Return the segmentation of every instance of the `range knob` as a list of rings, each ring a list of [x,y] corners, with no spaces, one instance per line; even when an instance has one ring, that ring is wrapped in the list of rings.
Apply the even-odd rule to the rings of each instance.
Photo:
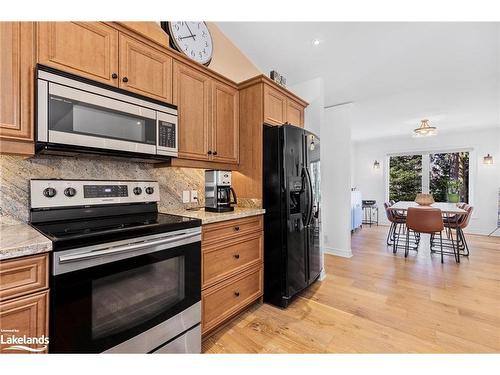
[[[154,188],[150,186],[148,188],[147,186],[145,190],[147,194],[153,194],[154,192]]]
[[[50,198],[54,197],[57,193],[56,189],[52,188],[53,187],[48,187],[43,190],[43,195],[48,198]]]
[[[133,189],[133,193],[136,195],[140,195],[142,193],[142,189],[140,187],[136,187]]]
[[[74,188],[70,187],[69,187],[64,190],[64,192],[65,196],[70,197],[72,197],[76,195],[76,190]]]

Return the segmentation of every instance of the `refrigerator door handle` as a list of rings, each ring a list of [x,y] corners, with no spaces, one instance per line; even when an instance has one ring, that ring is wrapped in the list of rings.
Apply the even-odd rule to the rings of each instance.
[[[306,222],[306,226],[309,226],[312,220],[313,212],[313,191],[312,182],[308,168],[304,167],[306,173],[309,189],[308,195],[309,203],[309,210]]]

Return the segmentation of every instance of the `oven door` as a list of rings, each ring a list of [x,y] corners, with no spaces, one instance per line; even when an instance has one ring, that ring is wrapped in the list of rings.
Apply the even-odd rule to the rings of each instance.
[[[39,103],[46,103],[46,116],[40,116],[38,127],[38,140],[57,144],[117,151],[131,152],[156,155],[157,147],[157,114],[154,110],[119,100],[51,82],[40,81],[44,85],[48,85],[48,91],[39,90]]]
[[[105,247],[99,245],[53,253],[52,267],[49,351],[55,353],[98,353],[106,351],[116,352],[141,353],[154,352],[183,333],[197,327],[201,319],[200,307],[201,291],[201,237],[199,228],[195,228],[109,244]]]

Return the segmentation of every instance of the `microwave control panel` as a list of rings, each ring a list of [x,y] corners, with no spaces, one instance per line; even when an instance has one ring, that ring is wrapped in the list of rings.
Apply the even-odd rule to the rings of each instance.
[[[176,148],[176,125],[172,123],[165,121],[159,121],[158,136],[158,145],[162,147],[171,148]]]

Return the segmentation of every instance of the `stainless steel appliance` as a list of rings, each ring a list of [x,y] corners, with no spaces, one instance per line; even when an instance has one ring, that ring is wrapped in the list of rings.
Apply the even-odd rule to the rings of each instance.
[[[177,107],[169,104],[67,73],[39,65],[36,76],[37,99],[36,120],[36,152],[70,155],[84,153],[101,154],[138,159],[151,162],[168,160],[172,157],[176,157],[178,149]]]
[[[31,205],[30,216],[31,225],[51,240],[53,244],[50,279],[51,296],[50,300],[49,353],[99,353],[103,352],[124,353],[179,352],[201,353],[201,220],[158,213],[159,187],[156,181],[30,180]]]
[[[219,170],[205,170],[205,210],[212,212],[224,212],[233,211],[234,209],[233,205],[237,204],[237,198],[234,190],[231,186],[231,171]]]
[[[279,127],[264,125],[263,171],[263,205],[266,210],[264,221],[265,254],[264,297],[265,301],[285,308],[294,296],[311,284],[319,277],[322,269],[322,262],[320,256],[321,221],[320,166],[320,140],[316,135],[295,126],[285,125]]]

